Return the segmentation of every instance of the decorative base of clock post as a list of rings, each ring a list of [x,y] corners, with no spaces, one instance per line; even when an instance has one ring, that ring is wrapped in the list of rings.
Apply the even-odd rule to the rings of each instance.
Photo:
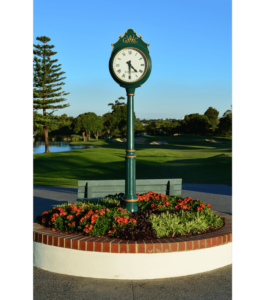
[[[133,199],[135,200],[124,200],[124,208],[131,212],[136,212],[140,211],[138,209],[138,203],[137,205],[138,199]]]

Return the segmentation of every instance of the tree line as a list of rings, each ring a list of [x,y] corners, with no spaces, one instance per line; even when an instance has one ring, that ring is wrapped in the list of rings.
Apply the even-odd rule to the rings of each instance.
[[[58,52],[53,51],[54,45],[49,45],[50,38],[44,36],[35,38],[43,44],[34,45],[33,74],[33,130],[39,135],[43,135],[45,140],[45,152],[49,152],[48,137],[49,133],[66,135],[77,134],[81,134],[84,140],[90,140],[91,136],[98,139],[100,135],[108,135],[109,137],[126,136],[127,128],[127,104],[121,101],[126,99],[121,97],[113,103],[109,103],[111,111],[100,116],[92,112],[83,113],[75,118],[64,114],[60,116],[55,116],[53,112],[70,106],[67,104],[61,104],[69,93],[62,91],[63,81],[66,77],[61,76],[66,73],[61,71],[61,64],[57,64],[58,60],[50,58]],[[134,129],[136,134],[144,134],[142,133],[161,135],[165,134],[169,135],[181,133],[207,135],[211,135],[232,136],[232,110],[227,110],[221,118],[219,118],[219,112],[210,106],[203,115],[196,113],[188,115],[182,120],[178,120],[174,119],[168,120],[159,119],[155,120],[141,120],[134,115]],[[37,112],[42,109],[42,113]]]

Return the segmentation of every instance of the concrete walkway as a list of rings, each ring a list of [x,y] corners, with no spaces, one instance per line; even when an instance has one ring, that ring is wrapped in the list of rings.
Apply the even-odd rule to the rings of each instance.
[[[199,299],[206,300],[210,299],[219,300],[228,300],[232,299],[232,266],[230,265],[216,270],[194,275],[165,279],[147,280],[135,281],[125,280],[121,281],[117,280],[106,280],[71,276],[53,273],[34,267],[34,300],[52,299],[77,300],[90,299],[103,300],[107,299],[136,300],[168,300],[175,299],[186,300]],[[226,185],[194,184],[183,184],[182,198],[189,196],[194,199],[197,198],[211,204],[213,209],[222,212],[232,214],[232,188]],[[52,187],[35,186],[34,191],[33,222],[36,216],[49,209],[55,205],[67,202],[75,203],[77,196],[77,188]]]

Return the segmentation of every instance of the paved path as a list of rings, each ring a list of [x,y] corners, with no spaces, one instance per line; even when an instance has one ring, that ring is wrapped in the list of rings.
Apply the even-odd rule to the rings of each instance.
[[[210,299],[219,300],[232,300],[232,266],[230,265],[219,269],[194,275],[180,277],[167,279],[143,280],[139,281],[121,280],[107,280],[79,277],[59,274],[46,271],[34,267],[34,300],[55,300],[53,299],[76,300],[90,299],[97,300],[113,299],[128,300],[169,300],[173,299],[188,300],[199,299],[206,300]],[[232,188],[226,185],[194,184],[183,184],[182,198],[189,196],[194,199],[197,198],[211,204],[214,210],[232,214]],[[58,204],[69,202],[75,203],[77,196],[77,188],[52,187],[34,186],[34,195],[33,220],[44,211]]]

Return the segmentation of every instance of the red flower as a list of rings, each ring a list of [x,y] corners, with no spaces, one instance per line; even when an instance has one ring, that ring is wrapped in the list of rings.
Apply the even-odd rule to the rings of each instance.
[[[73,215],[69,215],[68,214],[67,219],[72,219],[73,217]]]
[[[49,213],[46,211],[42,213],[42,215],[47,214]]]
[[[52,231],[58,231],[56,229],[52,228]]]
[[[212,208],[213,207],[209,204],[207,204],[207,208],[208,206],[211,210]]]

